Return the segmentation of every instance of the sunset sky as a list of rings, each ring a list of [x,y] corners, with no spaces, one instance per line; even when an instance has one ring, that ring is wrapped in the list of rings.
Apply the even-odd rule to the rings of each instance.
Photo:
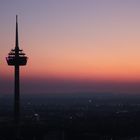
[[[140,0],[0,0],[0,78],[0,93],[13,93],[13,76],[14,68],[7,66],[5,59],[10,50],[15,47],[15,17],[17,13],[19,17],[19,34],[20,46],[29,58],[27,67],[21,67],[21,93],[41,93],[62,92],[66,93],[77,92],[91,92],[132,93],[140,93]]]

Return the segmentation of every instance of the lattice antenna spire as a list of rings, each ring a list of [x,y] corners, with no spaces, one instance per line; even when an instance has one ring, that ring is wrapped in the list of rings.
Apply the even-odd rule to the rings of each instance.
[[[16,33],[15,46],[15,50],[19,50],[19,46],[18,33],[18,15],[16,15]]]

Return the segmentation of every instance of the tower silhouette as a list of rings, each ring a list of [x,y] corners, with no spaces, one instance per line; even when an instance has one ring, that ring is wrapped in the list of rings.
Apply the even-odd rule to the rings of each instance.
[[[14,85],[15,83],[14,92],[14,119],[16,126],[18,126],[20,121],[20,66],[25,66],[27,62],[27,58],[28,59],[25,55],[25,53],[23,53],[23,50],[19,49],[18,31],[18,17],[16,14],[16,29],[15,44],[15,48],[11,50],[9,54],[8,53],[8,57],[6,57],[6,60],[9,66],[14,66],[15,70],[14,75],[15,73],[15,81]]]

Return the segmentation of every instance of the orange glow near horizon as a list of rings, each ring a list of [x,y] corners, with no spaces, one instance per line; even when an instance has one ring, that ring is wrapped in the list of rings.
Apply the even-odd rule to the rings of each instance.
[[[66,39],[62,40],[58,38],[53,43],[53,38],[48,38],[50,39],[43,41],[41,46],[45,46],[43,48],[39,48],[40,42],[38,42],[34,39],[30,41],[30,44],[20,43],[20,46],[25,46],[25,52],[29,58],[27,66],[24,69],[24,65],[21,69],[22,75],[26,77],[40,77],[44,78],[51,77],[56,77],[70,79],[80,79],[101,80],[128,81],[126,80],[140,81],[140,59],[139,54],[140,50],[139,45],[140,47],[140,42],[132,38],[131,41],[124,41],[117,39],[113,41],[102,39],[100,41],[96,40],[91,40],[85,39],[84,41],[80,40],[71,41]],[[12,75],[12,72],[10,72],[12,68],[8,68],[5,59],[4,62],[2,60],[2,65],[3,69],[2,71],[2,75]],[[135,50],[134,50],[132,46],[135,46]],[[32,48],[36,48],[33,51]],[[27,45],[30,46],[31,47],[27,47]]]
[[[71,41],[71,42],[66,39],[62,40],[55,40],[53,43],[53,39],[48,40],[43,42],[41,46],[45,46],[40,52],[39,44],[35,41],[31,43],[30,48],[24,52],[29,56],[28,65],[23,70],[23,75],[28,77],[32,76],[45,78],[50,77],[57,77],[69,79],[76,79],[105,80],[121,80],[119,81],[130,80],[136,81],[140,80],[140,56],[139,58],[140,47],[139,49],[140,44],[138,40],[134,42],[132,37],[131,41],[127,41],[123,42],[122,40],[112,41],[108,40],[108,41],[94,41],[89,42],[89,40],[80,41]],[[37,49],[32,50],[33,46]],[[132,46],[135,46],[135,50],[134,50]]]

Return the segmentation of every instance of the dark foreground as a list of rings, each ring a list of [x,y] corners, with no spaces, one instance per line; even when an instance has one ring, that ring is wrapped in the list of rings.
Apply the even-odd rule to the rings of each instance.
[[[75,97],[59,97],[33,98],[26,98],[22,99],[21,114],[20,133],[19,134],[21,140],[140,140],[140,97],[136,96],[137,97],[127,97],[123,96],[123,97],[118,96],[105,98],[104,96],[83,96],[81,97],[77,96]],[[15,140],[15,126],[12,120],[12,103],[5,101],[1,103],[0,112],[1,117],[0,120],[0,140]],[[7,100],[11,100],[10,98]]]

